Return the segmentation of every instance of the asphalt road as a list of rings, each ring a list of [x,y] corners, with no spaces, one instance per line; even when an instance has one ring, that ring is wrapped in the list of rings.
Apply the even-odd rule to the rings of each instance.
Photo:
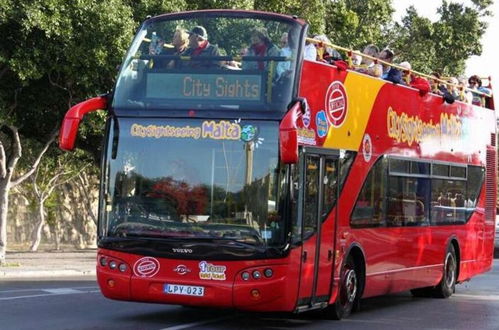
[[[224,310],[212,310],[163,305],[135,303],[113,301],[102,297],[93,278],[63,278],[39,280],[7,281],[0,282],[0,330],[43,329],[176,329],[331,329],[436,329],[440,330],[447,329],[499,329],[499,260],[496,260],[493,271],[475,278],[470,282],[458,286],[454,295],[449,299],[414,298],[407,292],[395,295],[367,299],[362,301],[361,311],[342,321],[332,321],[320,313],[291,314],[249,313]]]

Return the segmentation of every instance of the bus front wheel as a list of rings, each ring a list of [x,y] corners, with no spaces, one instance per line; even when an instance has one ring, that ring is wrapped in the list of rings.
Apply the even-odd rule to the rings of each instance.
[[[330,308],[333,319],[339,320],[349,316],[359,299],[360,284],[360,280],[353,257],[350,255],[343,266],[341,271],[339,291],[336,301]]]

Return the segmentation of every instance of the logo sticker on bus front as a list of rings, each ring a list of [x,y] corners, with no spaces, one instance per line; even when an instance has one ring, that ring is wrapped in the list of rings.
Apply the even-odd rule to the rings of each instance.
[[[365,162],[369,162],[371,160],[372,154],[372,148],[373,150],[371,138],[369,134],[365,134],[364,136],[362,145],[363,155]]]
[[[199,278],[205,280],[225,280],[226,278],[225,272],[226,270],[226,266],[212,264],[205,261],[201,261],[199,264],[200,271],[199,274]]]
[[[180,264],[182,265],[178,265],[172,270],[175,272],[180,275],[184,275],[191,272],[191,271],[187,266]]]
[[[301,118],[302,118],[302,122],[304,127],[308,129],[311,121],[311,111],[305,99],[305,110]]]
[[[316,114],[316,123],[317,135],[321,138],[325,137],[327,135],[328,131],[328,123],[325,112],[322,110]]]
[[[329,123],[334,127],[340,127],[344,122],[347,115],[347,97],[345,87],[340,81],[336,81],[331,83],[326,93],[325,102],[325,108]]]
[[[156,258],[150,257],[144,257],[138,260],[137,260],[133,267],[133,271],[136,276],[141,277],[152,277],[156,275],[159,271],[160,267],[160,263],[159,262]]]
[[[234,140],[240,140],[242,127],[237,123],[233,123],[226,120],[217,121],[213,120],[206,120],[201,123],[201,126],[193,126],[155,125],[149,125],[145,126],[135,123],[130,127],[130,134],[135,137],[148,138],[182,138],[193,139]]]

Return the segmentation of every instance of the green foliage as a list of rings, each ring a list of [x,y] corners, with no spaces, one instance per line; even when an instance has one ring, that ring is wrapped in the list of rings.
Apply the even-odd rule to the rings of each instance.
[[[214,9],[253,9],[253,0],[199,0],[197,1],[188,1],[186,9],[189,10]]]
[[[480,39],[485,32],[487,25],[481,19],[491,14],[486,8],[493,2],[486,0],[475,0],[473,6],[466,6],[460,3],[453,3],[444,0],[438,10],[440,20],[433,22],[420,16],[414,8],[409,8],[406,15],[403,19],[402,25],[396,24],[390,37],[393,42],[393,46],[399,53],[399,60],[407,60],[412,63],[414,69],[428,73],[436,71],[446,75],[458,76],[464,72],[466,59],[473,55],[480,55],[482,50]]]
[[[8,118],[9,122],[20,128],[21,136],[40,140],[59,124],[64,113],[72,105],[89,97],[104,93],[112,87],[116,73],[116,66],[120,63],[137,25],[132,18],[132,9],[120,0],[111,0],[104,2],[93,0],[65,1],[61,0],[15,1],[1,0],[7,3],[0,17],[0,33],[3,37],[0,50],[0,118]],[[102,135],[102,122],[92,137],[94,146],[91,150],[95,150],[95,145]]]
[[[310,0],[297,1],[289,0],[274,1],[262,0],[254,0],[254,8],[257,10],[281,13],[289,15],[295,15],[309,22],[310,26],[309,33],[311,35],[324,33],[326,21],[326,6],[324,1]]]
[[[368,0],[364,1],[344,0],[333,0],[328,3],[326,10],[327,19],[326,22],[326,29],[327,33],[332,39],[333,43],[347,47],[361,49],[368,44],[372,43],[377,44],[384,44],[383,28],[391,21],[392,14],[394,11],[390,1],[382,0]]]
[[[147,16],[183,10],[226,8],[251,9],[295,15],[310,22],[310,34],[326,33],[335,44],[361,50],[367,43],[373,43],[382,48],[388,44],[398,56],[397,61],[407,60],[411,62],[414,69],[428,73],[436,70],[446,74],[456,75],[463,72],[465,60],[472,55],[480,55],[482,48],[480,39],[486,28],[483,18],[490,15],[489,8],[493,0],[472,0],[470,6],[443,0],[439,12],[441,19],[434,23],[420,16],[414,8],[409,8],[401,23],[392,22],[393,2],[382,0],[333,0],[329,1],[307,0],[302,1],[290,0],[200,0],[196,1],[178,0],[109,0],[104,2],[97,0],[0,0],[0,122],[19,126],[25,149],[36,148],[37,143],[24,143],[26,137],[42,142],[70,106],[90,97],[109,91],[114,85],[116,70],[122,59],[136,29]],[[105,113],[87,115],[79,135],[79,146],[99,158]],[[241,38],[247,38],[247,33],[235,33],[229,21],[218,35],[210,35],[216,40],[233,40],[234,45],[239,44]],[[283,31],[273,31],[270,26],[268,31],[276,36]],[[226,52],[236,53],[237,49],[225,49]]]
[[[407,10],[406,15],[403,17],[401,26],[399,23],[395,24],[391,32],[391,36],[386,37],[389,45],[396,50],[397,56],[400,61],[405,60],[409,61],[414,69],[427,73],[431,73],[433,69],[433,62],[428,60],[436,57],[433,37],[434,35],[434,27],[432,23],[429,19],[419,16],[415,8],[411,6]],[[391,41],[389,37],[393,38]]]
[[[148,0],[136,1],[130,0],[126,2],[128,6],[132,9],[133,13],[133,18],[137,26],[149,16],[154,16],[166,13],[175,12],[188,9],[188,8],[185,0]]]

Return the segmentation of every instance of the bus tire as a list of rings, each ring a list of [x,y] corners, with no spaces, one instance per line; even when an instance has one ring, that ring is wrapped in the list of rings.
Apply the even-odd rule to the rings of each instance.
[[[446,252],[444,262],[444,266],[442,279],[438,285],[433,289],[433,296],[437,298],[447,298],[451,296],[454,292],[457,278],[457,261],[455,249],[453,245],[454,244],[450,244]]]
[[[340,283],[338,296],[334,304],[330,307],[332,319],[339,320],[348,317],[351,313],[354,307],[358,302],[360,298],[359,295],[361,286],[359,274],[353,256],[349,255],[341,270]]]

